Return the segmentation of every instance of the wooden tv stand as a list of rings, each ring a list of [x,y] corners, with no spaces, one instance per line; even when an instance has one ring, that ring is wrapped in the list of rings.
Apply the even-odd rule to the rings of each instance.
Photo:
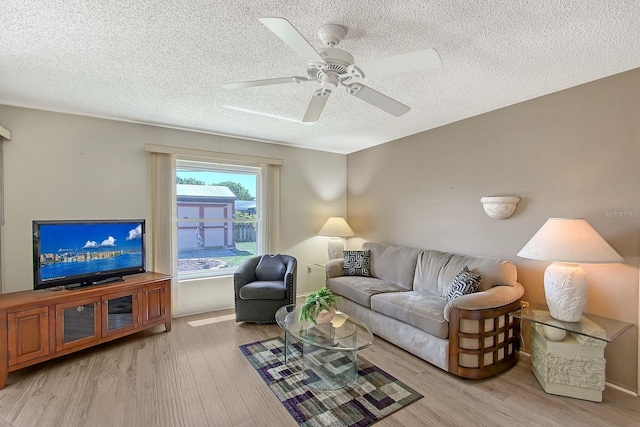
[[[64,289],[59,291],[41,290],[22,291],[0,295],[0,388],[4,388],[9,372],[87,348],[162,324],[168,333],[171,329],[171,276],[150,272],[123,277],[125,281],[71,290]]]

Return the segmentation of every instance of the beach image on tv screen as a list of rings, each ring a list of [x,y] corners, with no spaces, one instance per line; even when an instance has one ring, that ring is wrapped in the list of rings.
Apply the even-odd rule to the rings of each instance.
[[[41,224],[39,238],[40,246],[39,255],[41,280],[45,281],[54,279],[141,267],[143,263],[142,256],[142,224],[138,222],[120,222],[116,223]]]

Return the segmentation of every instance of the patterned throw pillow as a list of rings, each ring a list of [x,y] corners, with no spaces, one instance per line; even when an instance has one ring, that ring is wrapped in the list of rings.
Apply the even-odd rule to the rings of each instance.
[[[473,293],[477,290],[481,280],[481,276],[470,271],[466,265],[455,277],[453,282],[446,294],[447,301],[449,302],[456,298]]]
[[[361,276],[370,277],[370,250],[361,251],[363,250],[343,250],[344,260],[342,274],[344,276]]]

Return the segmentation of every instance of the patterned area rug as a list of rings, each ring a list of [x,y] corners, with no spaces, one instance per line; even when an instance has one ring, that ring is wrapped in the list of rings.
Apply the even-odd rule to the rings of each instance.
[[[281,336],[261,341],[241,345],[240,350],[300,426],[344,426],[363,427],[371,425],[394,412],[420,399],[422,395],[360,356],[357,357],[358,379],[351,386],[335,391],[321,391],[309,388],[304,382],[310,375],[303,371],[300,345],[295,344],[290,352],[288,365],[283,364],[284,344]]]

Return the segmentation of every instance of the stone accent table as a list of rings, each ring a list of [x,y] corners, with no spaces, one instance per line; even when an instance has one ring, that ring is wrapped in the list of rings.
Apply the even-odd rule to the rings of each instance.
[[[605,387],[605,375],[606,361],[604,357],[605,341],[593,339],[582,339],[578,341],[575,334],[571,333],[562,341],[556,342],[546,339],[543,330],[543,325],[534,323],[531,355],[534,374],[546,393],[572,397],[597,402],[602,402],[602,392]]]
[[[602,393],[605,387],[605,375],[606,363],[604,352],[606,346],[632,327],[630,323],[584,313],[579,322],[565,322],[552,318],[548,310],[540,310],[524,307],[510,313],[510,316],[531,322],[532,328],[532,343],[531,356],[533,373],[543,388],[548,393],[597,402],[602,402]]]

